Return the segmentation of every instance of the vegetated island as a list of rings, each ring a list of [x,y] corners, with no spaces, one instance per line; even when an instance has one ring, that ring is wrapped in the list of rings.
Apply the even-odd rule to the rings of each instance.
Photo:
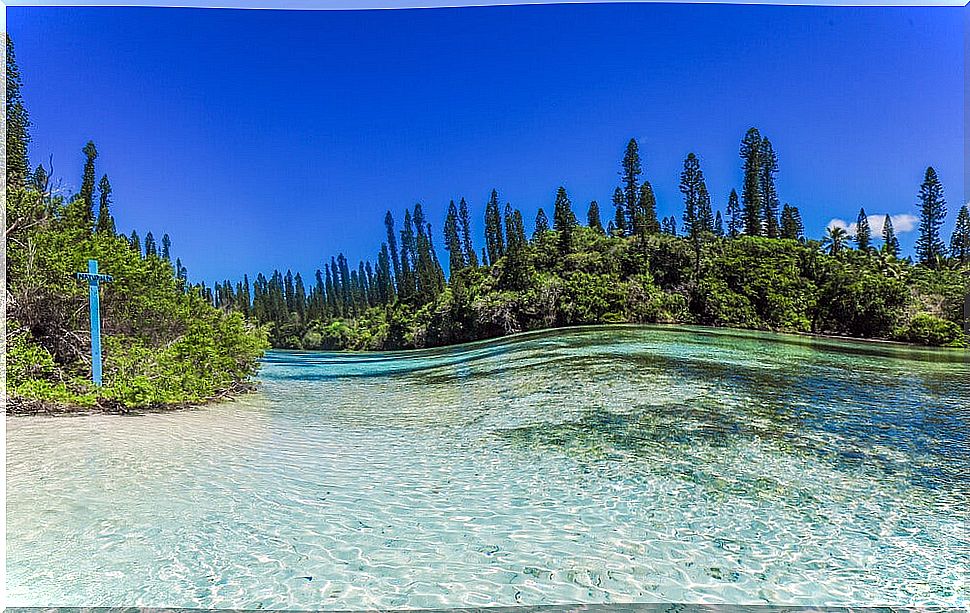
[[[485,244],[479,251],[472,241],[468,201],[451,202],[442,227],[450,274],[446,277],[435,244],[433,228],[419,204],[405,211],[400,231],[390,211],[385,214],[382,246],[375,260],[351,266],[342,254],[330,258],[308,288],[300,273],[282,272],[214,284],[190,283],[182,261],[172,262],[170,238],[119,234],[113,222],[111,187],[106,174],[97,179],[95,143],[87,143],[80,192],[65,196],[52,186],[52,169],[28,164],[29,120],[20,95],[21,80],[8,39],[7,74],[7,412],[44,412],[89,410],[124,411],[198,404],[250,389],[264,349],[388,350],[442,346],[546,328],[607,323],[676,323],[893,340],[930,345],[965,347],[969,340],[962,330],[964,299],[970,292],[970,211],[962,206],[948,246],[940,234],[947,210],[941,182],[930,167],[919,190],[921,218],[916,260],[902,257],[890,217],[885,218],[880,238],[874,240],[866,211],[860,211],[855,235],[833,226],[821,241],[806,239],[798,208],[781,202],[774,185],[779,162],[769,139],[750,128],[741,140],[742,186],[731,192],[724,213],[715,211],[697,155],[688,154],[680,178],[683,215],[659,219],[652,185],[645,179],[636,141],[630,139],[620,165],[622,181],[612,194],[612,212],[605,224],[597,201],[590,202],[582,225],[563,186],[555,192],[551,221],[540,208],[528,237],[522,214],[493,190],[485,206]],[[96,389],[90,382],[87,287],[72,277],[92,257],[115,279],[102,290],[105,386]]]
[[[464,197],[450,203],[443,225],[443,243],[451,272],[447,279],[437,253],[432,227],[419,204],[405,211],[400,231],[390,210],[385,215],[382,247],[375,260],[351,266],[342,254],[330,258],[308,288],[301,275],[286,271],[201,288],[214,305],[265,325],[273,347],[290,349],[381,350],[442,346],[543,328],[609,323],[677,323],[896,341],[937,346],[966,347],[969,340],[963,330],[965,300],[970,293],[970,210],[961,206],[948,246],[940,235],[947,211],[942,185],[933,167],[927,168],[918,195],[921,216],[916,259],[902,258],[890,215],[885,215],[876,239],[865,210],[859,212],[853,236],[841,227],[830,227],[821,241],[806,239],[798,207],[781,203],[774,184],[779,161],[770,141],[753,128],[744,135],[740,149],[743,177],[741,193],[731,190],[724,215],[714,209],[698,157],[691,152],[684,161],[679,187],[684,197],[680,232],[674,215],[659,220],[652,184],[644,179],[637,141],[630,139],[620,165],[622,181],[612,195],[612,213],[605,224],[598,202],[590,202],[582,225],[563,186],[555,192],[551,223],[541,207],[528,237],[521,212],[508,203],[502,207],[494,189],[485,206],[485,245],[479,253],[471,240],[469,207]]]

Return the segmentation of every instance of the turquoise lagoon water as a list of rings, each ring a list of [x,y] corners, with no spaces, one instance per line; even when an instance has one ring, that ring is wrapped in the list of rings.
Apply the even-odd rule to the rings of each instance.
[[[120,605],[227,608],[413,608],[571,603],[662,602],[829,605],[970,605],[970,365],[966,355],[767,335],[677,329],[614,327],[545,332],[455,348],[394,354],[269,353],[259,393],[235,402],[192,410],[135,416],[7,417],[7,604],[43,606]]]

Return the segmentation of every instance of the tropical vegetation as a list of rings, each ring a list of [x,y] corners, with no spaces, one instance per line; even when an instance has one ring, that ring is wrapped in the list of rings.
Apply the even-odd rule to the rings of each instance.
[[[621,181],[612,194],[613,213],[605,225],[598,201],[590,202],[582,226],[564,186],[554,192],[551,220],[541,207],[528,236],[520,211],[491,191],[484,208],[485,244],[479,252],[473,244],[467,199],[450,202],[442,228],[449,275],[440,262],[432,227],[420,203],[405,210],[400,229],[391,211],[385,213],[382,247],[374,260],[351,265],[342,253],[330,258],[309,283],[298,273],[276,271],[204,289],[215,305],[266,325],[275,348],[379,350],[439,346],[547,327],[605,323],[682,323],[893,340],[934,345],[963,346],[969,342],[963,330],[965,298],[970,291],[970,212],[962,206],[948,250],[939,231],[946,216],[942,185],[933,167],[927,168],[919,192],[921,219],[916,260],[902,259],[891,216],[884,217],[878,246],[865,210],[860,210],[854,231],[832,224],[821,241],[807,238],[798,206],[780,202],[776,187],[778,157],[769,139],[752,127],[740,141],[743,185],[729,195],[725,214],[715,211],[698,155],[687,154],[678,186],[684,198],[680,227],[674,215],[659,220],[653,186],[644,176],[637,140],[628,141],[620,166]]]
[[[22,84],[11,44],[7,38],[6,89],[7,137],[6,198],[6,386],[8,411],[52,411],[82,408],[124,411],[134,407],[155,407],[203,402],[249,388],[267,342],[265,330],[237,313],[215,308],[199,288],[186,283],[184,266],[171,263],[169,236],[163,236],[160,251],[149,232],[143,252],[136,241],[117,234],[111,212],[113,205],[109,176],[96,177],[97,148],[87,142],[80,191],[67,196],[59,193],[51,178],[52,171],[41,164],[31,170],[27,156],[30,122],[21,94]],[[92,384],[87,284],[72,275],[87,270],[87,259],[96,259],[113,278],[101,289],[104,341],[104,385],[99,387]]]

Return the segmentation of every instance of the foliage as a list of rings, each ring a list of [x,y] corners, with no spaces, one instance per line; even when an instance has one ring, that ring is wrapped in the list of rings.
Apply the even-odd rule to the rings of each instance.
[[[123,236],[74,224],[59,201],[47,199],[29,187],[8,191],[7,262],[8,309],[7,314],[7,386],[11,408],[65,405],[120,409],[201,402],[228,393],[244,384],[255,371],[266,344],[265,332],[244,321],[242,314],[220,311],[206,301],[197,288],[186,288],[169,263],[155,256],[142,257]],[[97,259],[102,270],[114,278],[102,288],[104,386],[96,389],[90,382],[90,345],[87,284],[73,278],[73,272],[86,270],[87,259]]]
[[[927,345],[958,347],[967,347],[967,341],[960,327],[952,322],[927,313],[920,313],[913,317],[908,326],[899,331],[897,335],[901,340]]]

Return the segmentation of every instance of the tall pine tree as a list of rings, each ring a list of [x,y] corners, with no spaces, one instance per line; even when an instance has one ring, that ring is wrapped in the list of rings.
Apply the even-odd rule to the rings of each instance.
[[[859,250],[867,253],[871,247],[871,229],[864,208],[861,208],[857,219],[855,241]]]
[[[394,220],[391,211],[387,210],[384,221],[385,225],[387,240],[391,261],[394,279],[400,284],[401,280],[401,263],[397,243]],[[401,291],[399,286],[398,291]]]
[[[963,264],[970,264],[970,208],[965,204],[959,211],[957,216],[955,228],[950,240],[950,255]]]
[[[141,255],[142,253],[142,249],[139,234],[133,229],[128,241],[132,249]]]
[[[23,187],[30,174],[28,152],[30,120],[21,95],[22,80],[15,56],[13,44],[9,36],[5,34],[6,54],[6,173],[7,189]]]
[[[797,207],[793,207],[786,203],[783,208],[781,216],[780,236],[785,239],[800,240],[803,238],[803,228],[800,215]]]
[[[499,208],[497,191],[493,189],[486,207],[485,219],[486,246],[489,262],[493,264],[504,254],[504,248],[505,248],[503,235],[501,213]]]
[[[740,155],[743,161],[742,215],[744,222],[744,233],[751,236],[761,236],[762,229],[763,206],[761,184],[761,137],[759,131],[755,128],[750,128],[743,138],[740,150]]]
[[[158,257],[158,251],[156,242],[151,231],[146,234],[145,241],[145,257],[154,256]]]
[[[560,186],[557,191],[554,209],[553,229],[559,234],[559,238],[560,252],[567,253],[571,250],[572,240],[572,232],[573,228],[576,224],[576,219],[571,207],[571,203],[564,187]]]
[[[925,173],[924,180],[920,188],[920,233],[916,245],[916,250],[920,263],[935,268],[939,258],[945,257],[945,248],[940,231],[945,219],[946,211],[942,185],[934,168],[929,166]]]
[[[738,195],[736,190],[732,188],[727,206],[728,226],[728,236],[735,239],[743,230],[745,226],[742,208],[741,208]]]
[[[763,138],[761,142],[760,151],[761,162],[760,167],[760,187],[764,221],[763,226],[765,234],[768,238],[778,238],[780,234],[779,227],[779,208],[780,204],[774,177],[778,170],[778,163],[776,154],[768,138]]]
[[[465,258],[465,254],[459,230],[459,216],[458,209],[453,200],[450,202],[446,218],[443,229],[445,240],[445,248],[449,253],[449,264],[450,274],[453,276],[466,265]]]
[[[900,253],[900,245],[898,239],[895,234],[894,227],[890,215],[885,216],[882,233],[883,243],[883,250],[889,255],[894,258],[898,257]]]
[[[625,197],[621,188],[617,187],[614,191],[613,198],[613,204],[615,213],[613,223],[613,233],[617,236],[627,236],[627,226]]]
[[[658,234],[660,231],[660,226],[657,215],[657,207],[655,195],[651,185],[649,181],[644,180],[640,187],[638,203],[638,213],[640,218],[637,225],[641,234]]]
[[[684,197],[685,208],[683,218],[683,228],[685,233],[692,238],[699,238],[705,233],[713,233],[714,220],[709,195],[698,159],[694,153],[689,153],[685,160],[679,188]]]
[[[99,190],[100,194],[99,203],[99,210],[97,222],[97,233],[115,235],[115,224],[112,216],[110,212],[111,196],[112,190],[107,175],[103,175],[99,183]]]
[[[93,229],[94,223],[94,197],[96,177],[95,161],[97,157],[98,153],[94,143],[90,140],[82,150],[85,156],[85,161],[79,198],[82,206],[81,211],[81,217],[80,221],[89,229]]]
[[[637,215],[639,177],[642,172],[642,168],[638,145],[635,139],[631,138],[628,142],[622,162],[622,176],[625,217],[625,227],[628,235],[635,232]]]
[[[535,240],[550,229],[548,219],[542,208],[540,207],[537,213],[534,226],[533,240]]]
[[[459,205],[459,211],[458,216],[462,242],[466,264],[473,268],[478,266],[478,261],[471,237],[470,222],[470,217],[467,203],[462,196]]]
[[[587,224],[589,228],[600,234],[604,234],[604,229],[601,222],[599,207],[597,201],[593,200],[589,206],[587,214]]]

